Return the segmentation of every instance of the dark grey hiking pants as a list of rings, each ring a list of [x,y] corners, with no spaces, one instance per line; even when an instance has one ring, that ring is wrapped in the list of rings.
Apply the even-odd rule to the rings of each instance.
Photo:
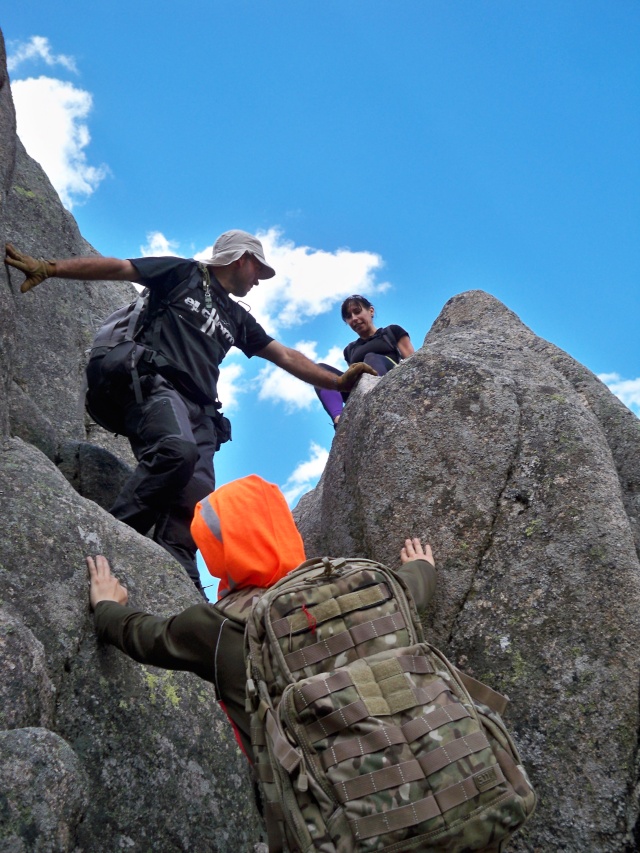
[[[213,419],[198,405],[181,396],[168,381],[158,374],[141,376],[143,403],[137,403],[131,384],[121,384],[117,390],[117,403],[123,432],[128,438],[138,464],[132,476],[128,479],[109,512],[144,535],[155,525],[153,539],[175,557],[184,567],[199,589],[200,585],[195,556],[197,549],[190,533],[190,526],[196,503],[215,489],[213,458],[216,449],[217,437]],[[91,389],[91,375],[88,369],[90,392],[97,398],[100,394],[100,385]],[[115,403],[114,389],[110,389],[110,403]]]

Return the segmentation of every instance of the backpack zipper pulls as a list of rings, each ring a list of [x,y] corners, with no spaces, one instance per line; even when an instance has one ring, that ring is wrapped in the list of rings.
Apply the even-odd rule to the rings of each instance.
[[[305,771],[301,770],[297,780],[296,786],[299,792],[306,792],[308,789],[308,777]]]
[[[311,633],[313,636],[316,632],[317,624],[317,619],[309,610],[305,602],[301,607],[302,611],[307,619]]]
[[[340,569],[341,569],[346,565],[347,561],[343,558],[332,559],[326,556],[321,558],[321,561],[324,567],[323,578],[330,578],[334,573],[338,574]]]

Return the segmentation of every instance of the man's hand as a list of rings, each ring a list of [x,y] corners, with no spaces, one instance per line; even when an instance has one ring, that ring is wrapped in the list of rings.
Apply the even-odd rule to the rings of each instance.
[[[24,273],[26,277],[20,288],[21,292],[25,293],[49,277],[55,276],[56,272],[56,265],[55,261],[49,261],[42,259],[36,259],[17,250],[8,242],[6,246],[5,264],[12,266]]]
[[[341,392],[350,392],[362,374],[366,373],[375,376],[379,374],[370,366],[363,362],[353,364],[340,376],[336,380],[336,389]]]
[[[401,550],[400,555],[401,563],[403,564],[413,560],[424,560],[428,562],[435,568],[435,564],[430,543],[425,543],[424,549],[420,538],[406,538],[404,547]]]
[[[128,597],[128,590],[112,575],[108,560],[103,555],[96,555],[95,560],[91,556],[86,557],[90,581],[90,602],[93,610],[100,601],[113,601],[123,605],[127,603]]]

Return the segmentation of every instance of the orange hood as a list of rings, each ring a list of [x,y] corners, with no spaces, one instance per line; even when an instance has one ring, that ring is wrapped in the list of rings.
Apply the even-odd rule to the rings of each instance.
[[[303,543],[285,499],[279,488],[256,475],[250,475],[222,486],[197,504],[191,527],[191,533],[211,574],[220,579],[218,598],[232,590],[253,585],[263,587],[271,586],[306,559]]]

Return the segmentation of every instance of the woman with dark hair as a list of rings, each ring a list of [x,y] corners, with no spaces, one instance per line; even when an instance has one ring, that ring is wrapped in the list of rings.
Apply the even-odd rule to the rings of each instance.
[[[342,318],[359,337],[344,348],[344,357],[349,365],[358,362],[365,362],[375,369],[379,376],[382,376],[415,351],[408,334],[400,325],[394,325],[378,328],[374,325],[374,307],[368,299],[359,295],[352,295],[342,302],[341,311]],[[315,390],[323,406],[336,426],[348,394],[316,387]],[[326,369],[340,375],[340,371],[330,365],[321,364]]]

